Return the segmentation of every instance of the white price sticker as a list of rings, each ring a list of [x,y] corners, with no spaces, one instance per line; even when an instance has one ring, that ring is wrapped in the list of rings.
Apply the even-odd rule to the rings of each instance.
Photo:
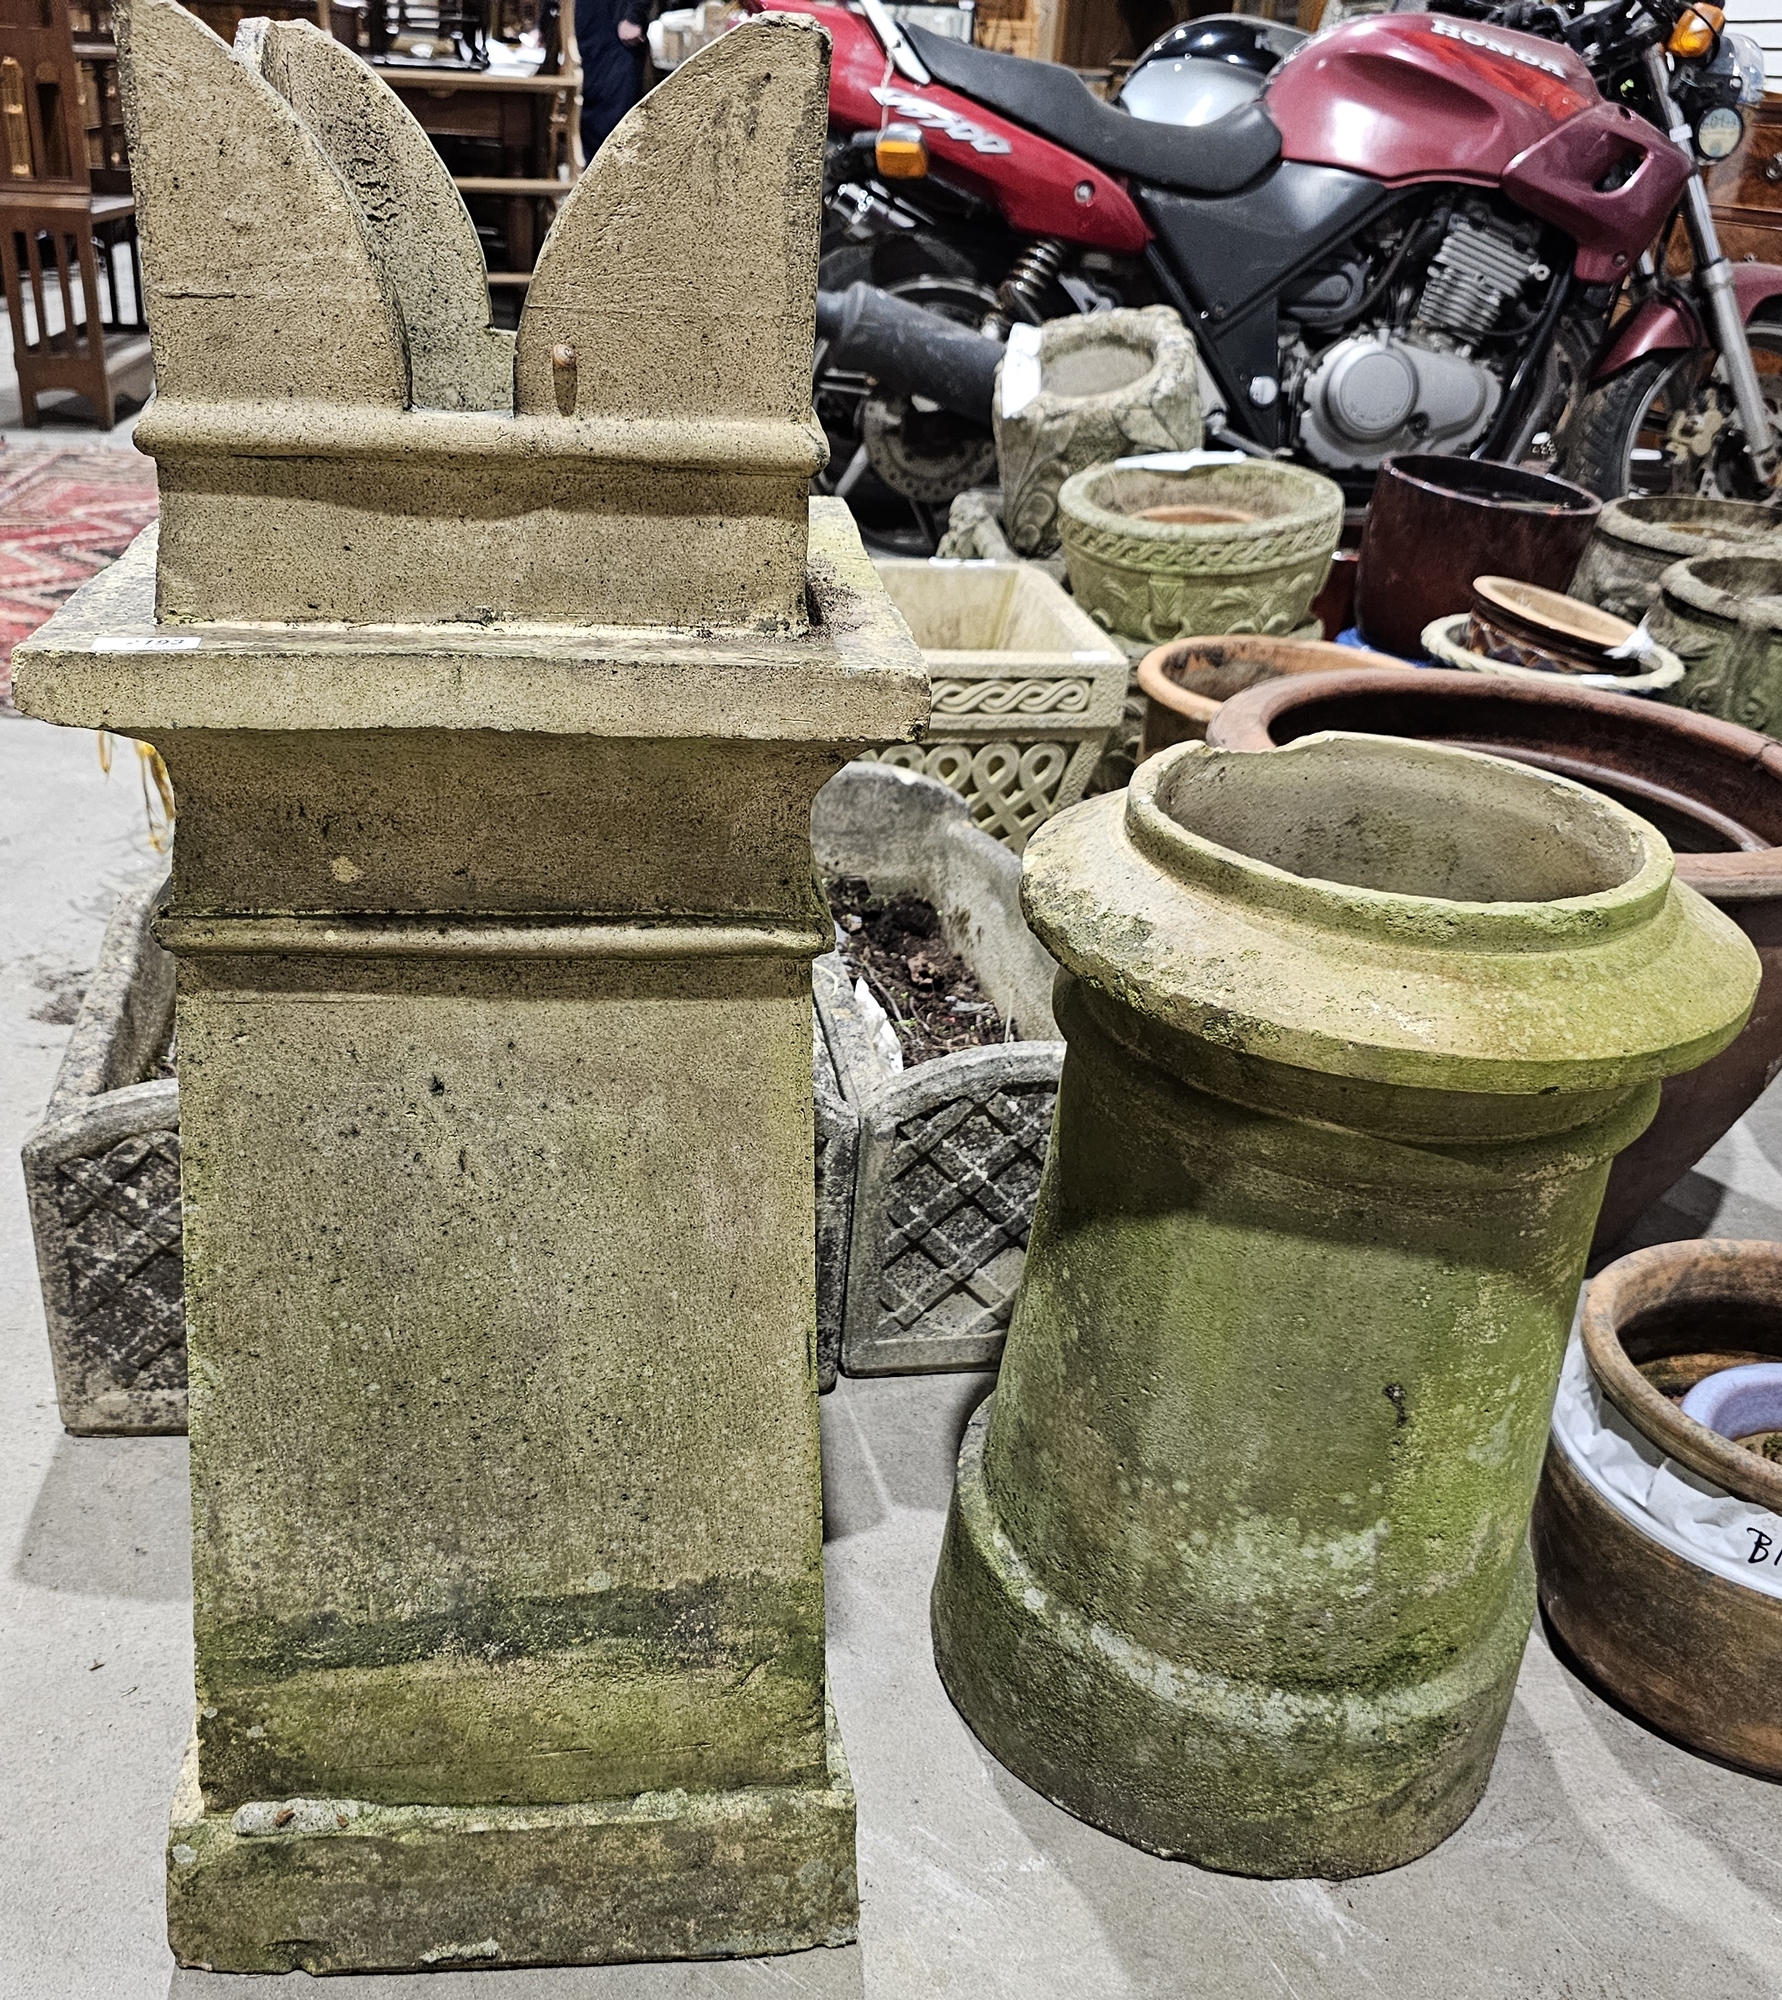
[[[201,642],[199,635],[104,634],[95,637],[90,644],[94,652],[132,653],[177,652],[197,649]]]

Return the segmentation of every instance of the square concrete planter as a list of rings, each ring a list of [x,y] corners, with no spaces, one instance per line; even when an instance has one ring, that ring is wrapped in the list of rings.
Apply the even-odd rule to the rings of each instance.
[[[1017,1287],[1051,1126],[1063,1051],[1049,1005],[1055,966],[1020,916],[1020,866],[1013,854],[972,826],[968,803],[940,784],[884,765],[851,764],[819,795],[813,817],[813,853],[826,878],[864,877],[876,894],[914,893],[935,906],[947,945],[966,961],[1012,1031],[1007,1043],[957,1052],[901,1071],[891,1068],[862,1019],[840,954],[816,961],[815,1005],[843,1099],[859,1122],[839,1345],[842,1372],[864,1375],[976,1368],[999,1357]],[[833,1275],[819,1275],[819,1298],[832,1296]]]
[[[159,884],[122,897],[111,920],[43,1120],[23,1145],[23,1162],[62,1422],[82,1435],[179,1432],[186,1426],[186,1377],[177,1082],[158,1074],[170,1043],[174,994],[174,963],[154,944],[148,926]]]
[[[886,746],[876,760],[936,777],[966,798],[974,822],[1018,855],[1039,823],[1080,799],[1120,718],[1127,685],[1127,661],[1115,642],[1041,569],[1031,564],[884,559],[875,567],[923,653],[933,686],[929,742]]]

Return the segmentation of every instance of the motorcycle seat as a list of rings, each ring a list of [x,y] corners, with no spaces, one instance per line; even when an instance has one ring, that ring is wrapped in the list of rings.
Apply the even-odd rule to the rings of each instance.
[[[1281,151],[1281,136],[1260,101],[1241,105],[1205,126],[1185,127],[1138,119],[1096,97],[1073,70],[1063,66],[991,52],[908,24],[902,30],[936,82],[980,103],[1109,172],[1185,193],[1218,195],[1235,192],[1276,163]]]

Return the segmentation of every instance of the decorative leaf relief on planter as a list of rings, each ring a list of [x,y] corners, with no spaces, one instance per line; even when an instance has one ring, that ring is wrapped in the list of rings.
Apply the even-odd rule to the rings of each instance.
[[[107,1371],[123,1388],[182,1388],[186,1378],[179,1132],[164,1131],[128,1137],[101,1154],[59,1162],[55,1171],[56,1200],[64,1227],[62,1242],[80,1340],[91,1364]]]
[[[876,754],[876,761],[892,767],[916,771],[942,781],[966,798],[975,825],[1020,852],[1031,833],[1060,807],[1060,792],[1073,761],[1071,745],[1048,741],[1024,746],[1009,741],[975,745],[955,741],[933,745],[892,745]],[[1099,753],[1099,745],[1090,747],[1089,769]]]
[[[1286,636],[1301,629],[1305,608],[1320,587],[1330,562],[1326,554],[1271,579],[1274,608],[1261,618],[1256,617],[1257,593],[1237,577],[1228,589],[1210,589],[1176,576],[1086,562],[1075,555],[1081,579],[1097,600],[1097,616],[1107,621],[1111,630],[1154,644],[1193,633],[1255,632],[1267,636]]]
[[[958,1339],[994,1338],[1005,1333],[1019,1281],[1056,1102],[1056,1084],[996,1087],[981,1095],[962,1095],[930,1112],[903,1119],[895,1127],[890,1171],[889,1230],[884,1247],[876,1341],[942,1334]]]
[[[973,714],[1070,715],[1087,714],[1091,703],[1092,685],[1086,680],[1062,680],[1031,678],[1002,681],[958,681],[936,680],[931,683],[933,714]]]

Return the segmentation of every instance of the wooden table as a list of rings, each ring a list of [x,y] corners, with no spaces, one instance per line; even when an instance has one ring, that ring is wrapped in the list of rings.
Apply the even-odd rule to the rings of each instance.
[[[465,196],[505,196],[505,221],[510,269],[489,273],[491,285],[524,286],[529,280],[538,247],[537,202],[562,199],[570,190],[569,136],[575,113],[573,78],[563,74],[531,75],[381,62],[372,64],[433,139],[496,142],[502,150],[504,172],[497,176],[453,176]]]

